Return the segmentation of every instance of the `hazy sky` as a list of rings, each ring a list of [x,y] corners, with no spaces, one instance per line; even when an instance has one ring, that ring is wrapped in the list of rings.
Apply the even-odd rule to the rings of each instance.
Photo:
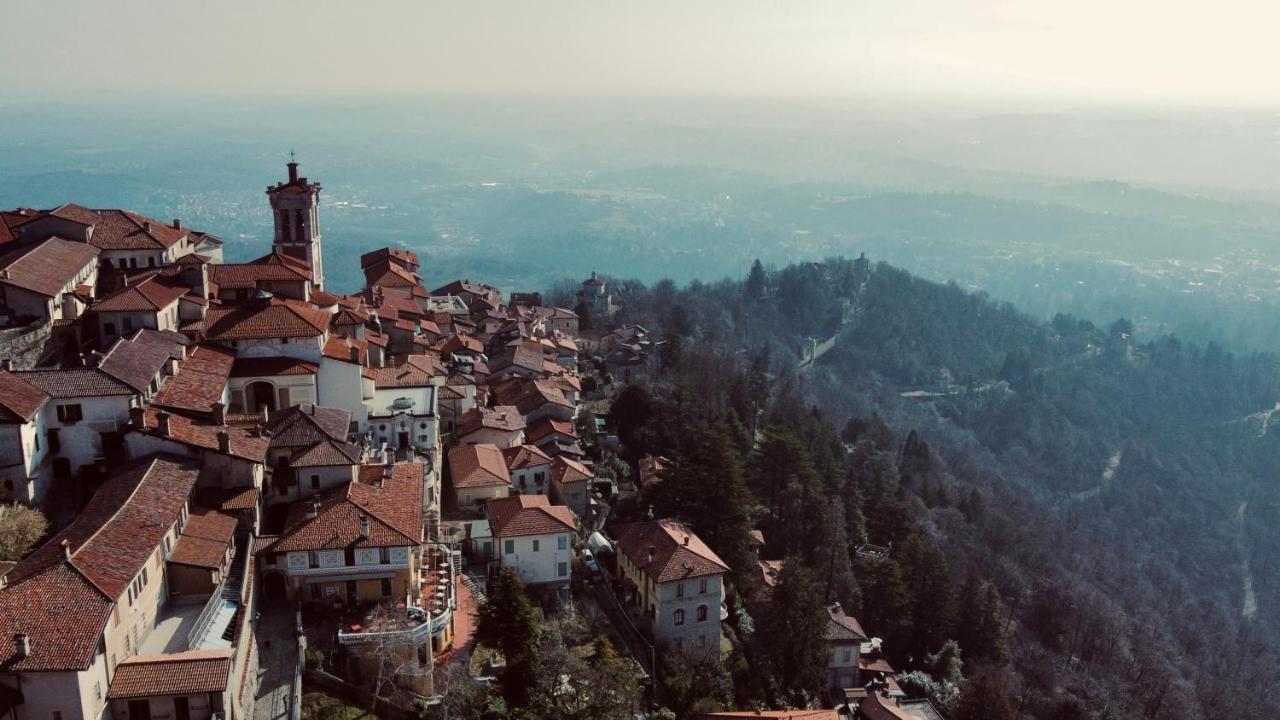
[[[12,0],[5,9],[6,39],[0,47],[0,79],[14,100],[73,93],[86,89],[179,93],[248,94],[434,92],[554,94],[822,96],[972,96],[1098,102],[1272,103],[1280,100],[1280,45],[1273,36],[1280,24],[1280,4],[1269,0],[829,0],[626,0],[242,0],[147,2],[128,0]]]

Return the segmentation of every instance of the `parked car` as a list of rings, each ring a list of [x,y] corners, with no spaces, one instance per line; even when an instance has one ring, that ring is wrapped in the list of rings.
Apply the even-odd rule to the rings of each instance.
[[[581,557],[583,564],[593,577],[600,577],[600,567],[590,549],[584,548],[581,552]]]

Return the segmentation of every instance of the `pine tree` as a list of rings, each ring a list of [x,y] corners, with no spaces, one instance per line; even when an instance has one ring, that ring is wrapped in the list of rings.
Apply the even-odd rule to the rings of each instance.
[[[769,612],[759,619],[759,637],[763,654],[767,657],[774,676],[791,705],[805,707],[809,698],[821,692],[824,683],[828,652],[825,630],[828,620],[825,599],[821,593],[819,574],[805,565],[802,558],[790,555],[786,560],[771,599]]]
[[[502,676],[503,697],[511,707],[526,707],[530,702],[529,694],[537,679],[537,664],[538,620],[536,611],[526,594],[522,583],[513,569],[504,566],[498,573],[490,595],[480,608],[477,626],[477,637],[480,642],[500,650],[507,664]]]
[[[911,635],[901,652],[918,661],[945,642],[953,625],[954,613],[953,592],[945,559],[935,543],[919,531],[913,533],[894,555],[901,568],[904,584],[911,589]]]
[[[962,686],[960,695],[951,714],[952,720],[1014,720],[1017,716],[1012,704],[1008,680],[1003,670],[990,667],[982,667],[977,669]]]
[[[751,301],[758,301],[764,298],[767,287],[767,279],[765,271],[760,260],[756,259],[752,265],[747,279],[744,285],[744,293],[747,299]]]

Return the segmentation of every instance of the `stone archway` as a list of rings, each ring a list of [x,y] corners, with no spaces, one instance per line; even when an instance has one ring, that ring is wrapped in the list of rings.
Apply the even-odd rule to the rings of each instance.
[[[275,411],[277,407],[276,388],[272,383],[265,381],[254,381],[245,386],[244,391],[246,402],[245,412],[250,413],[256,413],[265,405],[268,411]]]
[[[276,571],[266,573],[263,579],[263,587],[261,601],[265,608],[282,608],[288,606],[288,597],[287,580],[283,573]]]

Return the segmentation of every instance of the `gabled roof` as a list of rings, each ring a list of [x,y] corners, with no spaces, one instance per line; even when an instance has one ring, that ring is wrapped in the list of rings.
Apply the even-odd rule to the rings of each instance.
[[[65,218],[68,214],[75,214],[74,220],[94,227],[90,244],[104,250],[165,249],[171,247],[190,233],[186,228],[175,228],[172,224],[159,221],[127,210],[115,209],[100,209],[90,211],[97,219],[85,215],[86,209],[75,206],[65,206],[50,213]],[[77,207],[73,213],[63,208]]]
[[[510,472],[520,469],[550,465],[552,461],[550,457],[534,445],[525,444],[508,448],[501,450]]]
[[[169,557],[168,562],[196,567],[215,569],[220,568],[233,541],[237,523],[235,518],[217,511],[205,509],[197,509],[191,511],[178,541]]]
[[[362,254],[360,259],[362,270],[383,261],[387,261],[416,268],[420,264],[417,255],[412,251],[406,249],[387,246],[383,248]]]
[[[218,433],[224,432],[228,433],[230,455],[259,463],[264,463],[269,445],[268,438],[258,436],[243,428],[235,426],[221,426],[209,421],[192,419],[178,414],[170,414],[169,419],[169,435],[161,434],[157,414],[163,410],[148,408],[143,415],[143,426],[130,425],[130,430],[173,441],[185,445],[219,453]]]
[[[162,310],[188,293],[190,289],[158,273],[152,273],[123,287],[92,304],[91,309],[96,312],[142,312]]]
[[[488,429],[512,432],[525,429],[525,420],[516,408],[511,406],[497,406],[490,408],[477,406],[469,410],[459,419],[456,434],[460,438],[482,429]]]
[[[622,527],[619,533],[618,548],[638,568],[656,582],[665,582],[695,577],[720,574],[728,571],[728,566],[684,523],[671,519],[664,519],[631,524]]]
[[[201,344],[192,349],[179,367],[178,374],[168,379],[152,401],[153,406],[200,413],[210,413],[214,403],[221,402],[235,358],[235,351],[215,345]]]
[[[392,367],[370,368],[375,387],[389,388],[394,387],[426,387],[431,385],[432,374],[415,365],[407,363],[398,367]]]
[[[510,367],[515,367],[538,373],[543,372],[545,368],[543,347],[538,343],[530,341],[521,341],[517,345],[510,347],[491,359],[490,364],[491,370],[496,373]]]
[[[836,603],[827,607],[829,619],[825,632],[826,638],[829,642],[855,642],[859,643],[867,641],[869,638],[857,620],[844,612],[839,603]]]
[[[116,600],[149,562],[167,532],[178,519],[197,481],[198,464],[170,456],[154,456],[131,463],[117,471],[95,494],[76,520],[6,573],[7,586],[0,590],[0,633],[11,640],[17,633],[30,635],[31,654],[17,658],[14,642],[0,643],[0,664],[6,671],[77,670],[87,668],[95,657],[102,632]]]
[[[18,371],[12,374],[38,388],[49,396],[55,398],[79,398],[136,395],[137,391],[98,368],[86,368],[44,369],[25,371]],[[0,404],[4,403],[8,392],[0,389]]]
[[[576,430],[571,422],[558,420],[548,417],[542,417],[530,424],[526,432],[526,441],[535,443],[554,433],[558,433],[577,440]]]
[[[141,393],[147,392],[149,385],[163,370],[166,363],[173,358],[181,358],[183,354],[182,343],[169,334],[149,329],[141,329],[131,337],[118,339],[101,360],[97,367]]]
[[[298,468],[307,467],[324,467],[360,464],[361,455],[359,446],[349,443],[326,439],[294,453],[289,460],[290,467]]]
[[[261,357],[237,357],[230,371],[230,377],[240,378],[247,377],[269,377],[299,375],[313,375],[317,373],[319,368],[316,363],[287,356],[265,356]]]
[[[88,265],[97,261],[98,249],[88,245],[54,237],[40,242],[15,249],[0,257],[0,283],[30,291],[48,297],[53,297],[74,280],[77,275]]]
[[[283,447],[304,448],[326,440],[345,442],[349,431],[352,414],[348,409],[318,406],[311,403],[303,403],[270,413],[265,429],[269,431],[271,436],[270,445],[275,448]]]
[[[546,496],[538,494],[491,499],[486,502],[486,512],[494,537],[508,537],[551,534],[574,532],[576,528],[572,513],[568,507],[551,504]]]
[[[915,718],[898,707],[896,701],[883,696],[878,692],[869,692],[866,697],[861,700],[858,707],[858,717],[864,720],[915,720]]]
[[[553,462],[551,470],[551,477],[554,482],[562,484],[588,480],[594,477],[594,473],[584,465],[576,460],[563,456],[557,456]]]
[[[210,266],[209,279],[216,283],[221,289],[251,289],[257,287],[258,282],[305,282],[312,278],[310,267],[306,261],[285,254],[276,249],[267,255],[243,264],[215,264]]]
[[[25,378],[10,372],[0,371],[0,423],[25,423],[33,419],[50,397],[46,392]]]
[[[210,308],[205,320],[205,334],[209,339],[221,341],[279,338],[284,337],[315,337],[323,334],[328,328],[329,314],[323,310],[295,303],[289,303],[277,298],[264,302],[250,302],[227,306]]]
[[[456,447],[449,451],[448,458],[452,482],[455,488],[468,488],[510,485],[510,477],[504,457],[497,447],[491,443]]]
[[[418,463],[397,463],[391,466],[379,465],[362,465],[358,480],[327,492],[315,499],[316,507],[311,500],[302,500],[290,506],[285,524],[286,529],[267,551],[282,552],[359,547],[391,547],[420,544],[423,536],[422,516],[423,466]],[[368,534],[362,532],[362,517],[368,517]],[[315,517],[307,517],[314,507]]]
[[[228,687],[233,666],[234,648],[210,650],[191,650],[183,652],[149,656],[132,656],[118,665],[107,693],[108,699],[143,698],[155,696],[188,695],[223,692]]]

